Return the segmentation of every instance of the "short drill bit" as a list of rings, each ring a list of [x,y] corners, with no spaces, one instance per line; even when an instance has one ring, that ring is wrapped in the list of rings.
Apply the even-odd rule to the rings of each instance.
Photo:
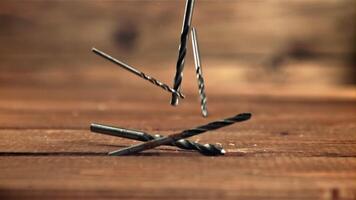
[[[207,117],[208,113],[207,108],[207,98],[205,92],[204,78],[203,77],[201,63],[199,49],[197,38],[197,36],[195,28],[193,27],[191,31],[191,38],[193,50],[194,59],[195,63],[196,75],[198,82],[199,93],[200,97],[201,109],[202,115],[205,117]]]
[[[251,114],[249,113],[243,113],[232,117],[217,121],[212,122],[208,124],[200,126],[196,128],[185,130],[179,133],[174,134],[166,136],[145,142],[140,144],[134,145],[130,147],[120,149],[116,151],[110,152],[109,155],[116,155],[114,156],[127,155],[137,153],[146,150],[154,148],[161,145],[166,145],[177,141],[181,139],[188,138],[209,131],[217,129],[239,122],[245,121],[251,118]]]
[[[183,76],[183,72],[185,60],[186,52],[187,49],[186,44],[189,34],[189,32],[191,24],[194,5],[195,0],[186,0],[186,4],[183,22],[180,39],[180,43],[178,57],[176,67],[176,72],[174,80],[174,84],[173,89],[179,92],[180,90],[181,85]],[[173,92],[171,101],[171,105],[177,105],[178,103],[178,99],[177,95]]]
[[[109,135],[125,138],[130,139],[141,141],[148,141],[159,138],[164,137],[162,136],[157,134],[151,135],[147,133],[140,131],[134,130],[115,127],[98,124],[92,123],[89,129],[93,132]],[[201,144],[194,142],[189,141],[189,140],[182,139],[175,142],[169,144],[167,145],[174,146],[179,147],[179,148],[187,150],[194,150],[204,155],[211,156],[216,156],[225,154],[225,150],[221,148],[223,147],[213,145],[211,144]]]
[[[182,98],[186,98],[185,97],[181,92],[178,92],[167,85],[150,76],[149,76],[142,72],[127,64],[120,61],[101,51],[96,49],[97,48],[92,48],[92,51],[96,54],[102,57],[107,59],[115,64],[116,64],[127,70],[140,77],[146,80],[147,80],[157,86]]]

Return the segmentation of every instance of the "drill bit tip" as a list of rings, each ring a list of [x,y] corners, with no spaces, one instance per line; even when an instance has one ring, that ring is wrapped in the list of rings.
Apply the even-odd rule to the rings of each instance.
[[[250,113],[241,113],[239,114],[234,117],[234,118],[242,121],[249,120],[251,118],[252,114]]]

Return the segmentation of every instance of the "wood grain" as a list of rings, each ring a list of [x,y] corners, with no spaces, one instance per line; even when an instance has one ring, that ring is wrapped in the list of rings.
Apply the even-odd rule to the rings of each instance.
[[[2,0],[0,4],[0,136],[0,199],[251,199],[295,199],[356,200],[356,86],[341,84],[354,68],[350,67],[347,60],[353,52],[355,2],[350,0],[334,1],[282,1],[198,1],[193,21],[199,32],[210,117],[201,118],[195,74],[192,59],[187,59],[182,91],[187,97],[177,108],[169,105],[170,94],[141,80],[91,54],[90,49],[93,45],[171,85],[177,51],[177,40],[181,23],[183,1],[41,1],[12,1]],[[88,126],[93,122],[118,126],[166,135],[242,112],[252,112],[251,120],[191,138],[202,143],[221,143],[228,152],[224,157],[207,157],[194,152],[163,146],[133,156],[109,157],[107,152],[138,143],[134,141],[91,133]],[[308,56],[293,61],[298,52]]]
[[[223,94],[210,94],[209,103],[211,116],[206,120],[200,116],[198,99],[188,98],[177,109],[168,105],[169,95],[158,89],[146,90],[140,98],[129,88],[119,85],[119,93],[116,87],[99,90],[91,90],[82,85],[77,87],[66,84],[55,86],[11,86],[6,84],[1,88],[0,113],[0,195],[3,199],[110,199],[114,198],[127,199],[327,199],[356,199],[356,109],[354,100],[340,99],[308,99],[266,96]],[[218,157],[206,157],[193,152],[178,150],[172,147],[162,147],[142,153],[138,156],[118,157],[107,157],[106,152],[136,143],[129,140],[94,134],[89,132],[88,127],[91,122],[98,122],[142,130],[153,133],[168,134],[234,114],[240,112],[253,112],[253,117],[250,121],[192,138],[203,143],[222,143],[228,152],[226,156]],[[150,96],[151,91],[158,95]]]

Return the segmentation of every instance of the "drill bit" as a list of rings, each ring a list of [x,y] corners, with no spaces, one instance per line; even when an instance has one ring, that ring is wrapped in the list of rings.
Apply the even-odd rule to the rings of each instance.
[[[179,92],[180,90],[181,85],[183,76],[183,72],[185,60],[186,53],[187,47],[186,49],[186,44],[189,34],[190,26],[191,24],[194,5],[195,0],[186,0],[186,4],[183,22],[180,39],[180,43],[178,57],[176,67],[176,72],[174,80],[174,84],[173,89]],[[178,98],[176,94],[172,93],[171,105],[178,105]]]
[[[96,49],[97,48],[92,48],[92,51],[96,54],[102,57],[107,59],[115,64],[116,64],[127,70],[140,77],[148,81],[157,86],[158,86],[166,91],[170,92],[180,97],[181,98],[185,98],[185,96],[181,93],[173,89],[166,84],[165,84],[150,76],[149,76],[142,72],[127,64],[120,61],[101,51]]]
[[[251,114],[249,113],[243,113],[232,117],[217,121],[212,122],[208,124],[200,126],[196,128],[185,130],[179,133],[173,134],[152,140],[140,144],[134,145],[130,147],[120,149],[116,151],[110,152],[109,155],[117,155],[115,156],[123,155],[127,155],[137,153],[146,150],[154,148],[161,145],[165,145],[178,141],[178,140],[188,138],[209,131],[217,129],[233,124],[233,123],[245,121],[251,118]]]
[[[163,136],[157,134],[151,135],[147,133],[140,131],[127,129],[108,126],[104,125],[96,124],[92,123],[89,129],[93,132],[109,135],[125,138],[130,139],[141,141],[148,141],[163,137]],[[194,150],[204,155],[211,156],[215,156],[222,155],[226,152],[225,151],[222,147],[213,145],[211,144],[204,144],[204,145],[194,142],[189,141],[189,140],[182,139],[175,142],[169,144],[167,145],[174,146],[175,146],[182,149],[189,150]]]
[[[207,108],[207,100],[205,92],[204,78],[203,77],[201,63],[199,49],[197,38],[197,36],[195,28],[193,27],[191,31],[191,37],[193,52],[195,64],[196,74],[197,79],[198,83],[199,93],[200,96],[201,110],[203,117],[207,117],[208,113]]]

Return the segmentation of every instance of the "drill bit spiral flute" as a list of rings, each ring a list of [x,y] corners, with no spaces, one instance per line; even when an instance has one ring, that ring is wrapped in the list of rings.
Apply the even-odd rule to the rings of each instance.
[[[142,78],[161,88],[178,96],[181,98],[185,98],[185,97],[182,93],[178,92],[167,85],[150,76],[149,76],[142,72],[127,64],[122,62],[99,50],[95,48],[92,48],[92,51],[96,54],[104,58],[105,58],[113,63],[114,63],[125,69]]]
[[[187,42],[189,34],[191,24],[194,5],[195,0],[187,0],[185,10],[183,24],[180,39],[180,44],[179,49],[178,58],[176,66],[176,72],[174,80],[174,84],[173,89],[178,92],[180,91],[181,84],[182,82],[185,59],[187,48]],[[178,105],[178,96],[174,93],[172,93],[171,105],[175,105],[174,106]]]
[[[204,81],[201,64],[199,49],[197,38],[197,34],[195,28],[193,27],[191,31],[191,38],[193,50],[194,59],[195,63],[196,74],[198,82],[199,93],[201,102],[201,110],[203,117],[207,117],[208,116],[207,105],[207,98],[205,92],[205,88]]]

